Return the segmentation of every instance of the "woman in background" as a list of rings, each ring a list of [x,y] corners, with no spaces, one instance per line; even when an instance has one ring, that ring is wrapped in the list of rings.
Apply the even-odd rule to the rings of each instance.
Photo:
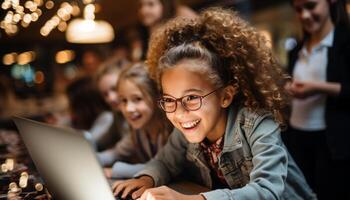
[[[138,11],[139,21],[141,22],[142,26],[139,31],[139,40],[133,40],[131,46],[137,45],[136,46],[140,47],[142,52],[140,56],[143,60],[147,52],[148,46],[148,41],[151,34],[156,27],[166,22],[170,19],[179,16],[187,18],[193,18],[198,15],[190,8],[184,5],[178,4],[176,0],[139,0],[139,7]],[[140,52],[140,50],[137,51]]]
[[[290,52],[289,61],[289,71],[294,80],[285,86],[293,96],[290,126],[286,136],[286,140],[291,153],[302,170],[308,182],[317,194],[319,199],[350,199],[350,193],[347,187],[347,181],[350,177],[350,147],[348,143],[350,137],[348,125],[350,124],[350,52],[350,37],[349,19],[345,9],[345,0],[293,0],[292,4],[303,29],[303,40]]]

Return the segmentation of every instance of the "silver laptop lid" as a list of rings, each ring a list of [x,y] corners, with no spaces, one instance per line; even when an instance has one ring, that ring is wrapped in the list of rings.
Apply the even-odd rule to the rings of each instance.
[[[106,178],[103,173],[102,169],[90,144],[85,138],[81,132],[72,129],[56,127],[46,124],[19,117],[13,117],[14,121],[17,126],[21,136],[38,170],[49,190],[55,199],[79,200],[98,200],[96,199],[110,200],[115,199]]]

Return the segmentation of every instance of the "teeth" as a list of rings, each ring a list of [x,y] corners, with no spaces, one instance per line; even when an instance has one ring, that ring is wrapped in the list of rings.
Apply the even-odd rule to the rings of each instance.
[[[194,120],[196,121],[189,122],[181,123],[181,125],[183,128],[187,128],[187,129],[195,127],[200,121],[201,120]]]
[[[130,115],[130,119],[134,120],[139,118],[140,116],[141,115],[137,113],[135,114]]]

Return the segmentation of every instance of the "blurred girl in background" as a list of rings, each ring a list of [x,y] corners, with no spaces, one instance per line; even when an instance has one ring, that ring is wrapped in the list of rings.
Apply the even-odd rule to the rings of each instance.
[[[66,91],[68,97],[69,105],[71,116],[71,124],[73,128],[82,130],[87,131],[86,136],[93,144],[98,149],[102,148],[103,144],[100,144],[100,140],[107,134],[109,129],[112,125],[113,121],[113,115],[109,106],[104,100],[94,83],[93,79],[90,77],[83,77],[74,81],[67,86]]]
[[[145,166],[142,164],[128,164],[131,163],[144,163],[151,159],[162,147],[165,143],[172,129],[172,127],[166,118],[165,115],[157,105],[157,99],[159,99],[159,94],[155,83],[150,79],[144,65],[139,63],[133,65],[122,72],[117,83],[117,91],[120,101],[119,107],[124,117],[127,121],[130,127],[130,134],[126,135],[116,146],[114,150],[115,160],[118,160],[111,169],[107,169],[105,170],[107,177],[118,178],[129,178]],[[101,159],[104,155],[100,155]]]
[[[123,59],[114,59],[104,63],[99,67],[95,76],[95,82],[99,91],[107,104],[111,107],[111,111],[113,114],[113,123],[108,130],[106,134],[97,141],[97,143],[104,147],[98,151],[107,149],[111,147],[113,148],[116,143],[122,138],[122,136],[128,132],[127,124],[120,111],[118,107],[119,103],[118,95],[116,91],[116,86],[119,75],[123,68],[128,65],[128,61]],[[113,160],[106,158],[103,164],[106,165],[111,165],[113,162]]]

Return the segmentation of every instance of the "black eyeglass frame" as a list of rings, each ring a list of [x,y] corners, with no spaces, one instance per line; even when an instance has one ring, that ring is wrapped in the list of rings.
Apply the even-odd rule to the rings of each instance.
[[[186,95],[179,98],[176,98],[170,95],[166,95],[173,99],[175,103],[174,110],[172,111],[166,111],[164,107],[162,105],[162,98],[161,98],[157,101],[159,106],[164,112],[169,113],[174,113],[176,111],[177,107],[177,102],[180,102],[183,108],[188,111],[194,111],[198,110],[202,107],[202,103],[203,99],[204,98],[223,88],[227,86],[225,85],[224,85],[204,95]],[[194,109],[191,109],[187,108],[187,107],[183,101],[184,97],[185,98],[189,96],[194,96],[199,97],[199,104],[198,108]]]

